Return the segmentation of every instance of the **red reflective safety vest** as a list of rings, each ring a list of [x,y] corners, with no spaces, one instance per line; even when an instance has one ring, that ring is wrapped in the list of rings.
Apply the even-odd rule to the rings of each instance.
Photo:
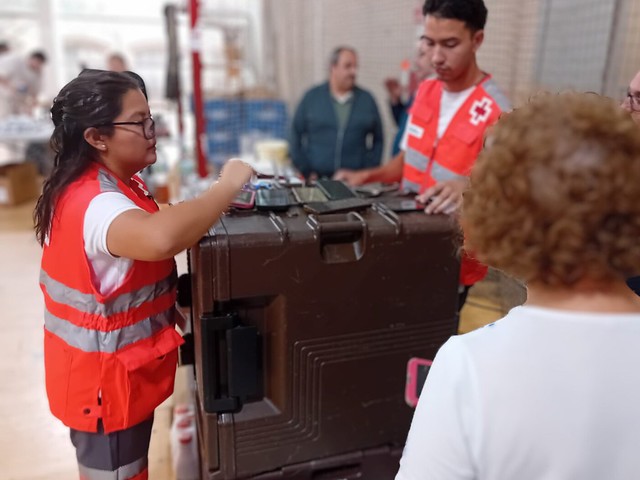
[[[436,79],[427,79],[421,83],[412,106],[410,120],[407,126],[407,148],[405,152],[402,186],[405,191],[420,193],[439,182],[459,178],[468,177],[482,147],[486,128],[496,122],[502,112],[510,109],[510,103],[489,74],[479,83],[456,113],[441,138],[437,136],[441,100],[443,88],[442,82]],[[486,276],[487,268],[465,253],[462,259],[460,283],[464,285],[472,285]]]
[[[156,212],[159,206],[148,196],[143,182],[137,177],[132,178],[130,185],[125,184],[106,168],[96,163],[65,189],[56,204],[47,243],[43,249],[40,283],[44,295],[45,311],[44,341],[46,388],[52,413],[70,428],[93,432],[97,431],[97,421],[101,419],[106,433],[128,428],[148,418],[156,407],[172,393],[177,362],[177,348],[183,341],[175,329],[176,269],[174,259],[155,262],[134,261],[125,281],[117,290],[106,296],[100,294],[94,286],[91,266],[85,254],[83,236],[84,215],[92,199],[102,192],[121,192],[147,212]]]

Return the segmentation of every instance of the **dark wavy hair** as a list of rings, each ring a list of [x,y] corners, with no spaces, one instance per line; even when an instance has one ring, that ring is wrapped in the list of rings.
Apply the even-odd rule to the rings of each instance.
[[[474,33],[485,28],[488,12],[483,0],[426,0],[422,10],[424,16],[431,15],[438,18],[451,19],[458,20],[464,22],[468,29]]]
[[[123,96],[130,90],[140,88],[137,82],[127,74],[113,72],[93,70],[85,71],[62,88],[54,100],[50,112],[55,128],[50,140],[51,147],[55,153],[53,170],[43,186],[43,192],[38,201],[34,213],[35,232],[38,241],[42,246],[50,229],[57,201],[65,188],[82,174],[92,162],[98,159],[97,151],[84,138],[84,133],[87,128],[111,122],[121,113]],[[113,134],[113,127],[99,127],[100,133],[109,136]]]
[[[592,94],[570,92],[557,95],[542,95],[501,118],[489,134],[487,147],[480,155],[472,171],[470,188],[465,194],[461,222],[465,232],[467,247],[476,253],[478,259],[525,281],[563,288],[571,287],[582,280],[598,284],[625,279],[640,272],[640,167],[640,137],[637,126],[617,102]]]

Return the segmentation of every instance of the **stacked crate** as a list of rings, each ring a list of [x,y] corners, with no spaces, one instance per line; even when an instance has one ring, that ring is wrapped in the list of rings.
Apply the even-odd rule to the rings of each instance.
[[[241,153],[241,140],[244,135],[251,135],[266,138],[273,138],[286,139],[289,126],[285,103],[279,100],[267,99],[211,99],[206,101],[204,107],[206,123],[207,143],[207,155],[210,163],[220,165],[228,159]]]

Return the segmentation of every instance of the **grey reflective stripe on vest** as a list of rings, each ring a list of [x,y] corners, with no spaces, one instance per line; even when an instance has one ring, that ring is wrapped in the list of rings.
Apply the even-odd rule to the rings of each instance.
[[[115,179],[105,171],[103,169],[99,169],[98,176],[98,180],[100,187],[101,193],[110,192],[115,192],[125,194],[118,186],[117,180]]]
[[[451,180],[460,179],[464,179],[468,177],[458,174],[444,167],[436,161],[434,161],[431,170],[431,177],[437,182],[441,182]]]
[[[143,472],[147,467],[148,461],[146,456],[127,465],[119,467],[117,470],[112,471],[108,471],[92,468],[79,464],[79,473],[82,479],[91,480],[118,480],[129,479]]]
[[[413,148],[409,147],[405,150],[404,163],[424,174],[426,172],[429,162],[429,158]],[[417,193],[421,190],[421,185],[403,178],[402,181],[402,191]]]
[[[410,147],[405,150],[404,162],[409,165],[421,172],[426,172],[429,161],[429,158],[415,149]]]
[[[405,178],[403,178],[402,183],[402,189],[404,192],[411,193],[419,193],[420,191],[420,185],[414,182],[409,181]]]
[[[134,308],[161,296],[171,291],[177,283],[177,274],[175,268],[167,277],[153,284],[146,285],[135,291],[124,293],[105,303],[100,303],[93,294],[80,292],[52,278],[42,269],[40,275],[40,282],[45,286],[47,294],[54,302],[67,305],[81,312],[100,315],[106,317]]]
[[[45,309],[45,329],[64,340],[68,345],[86,352],[97,352],[112,353],[128,345],[150,337],[164,328],[174,324],[175,316],[175,308],[173,305],[166,310],[156,315],[147,318],[132,325],[110,331],[102,331],[80,327],[55,316]]]
[[[492,78],[481,84],[486,93],[490,95],[493,100],[499,107],[502,112],[507,112],[511,111],[512,107],[510,102],[507,97],[497,84]]]

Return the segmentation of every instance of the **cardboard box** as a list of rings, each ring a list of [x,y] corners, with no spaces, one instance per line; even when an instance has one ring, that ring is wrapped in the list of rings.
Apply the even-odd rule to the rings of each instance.
[[[9,206],[18,204],[39,197],[40,191],[38,184],[37,170],[34,164],[28,162],[26,163],[10,164],[0,166],[0,206]]]

